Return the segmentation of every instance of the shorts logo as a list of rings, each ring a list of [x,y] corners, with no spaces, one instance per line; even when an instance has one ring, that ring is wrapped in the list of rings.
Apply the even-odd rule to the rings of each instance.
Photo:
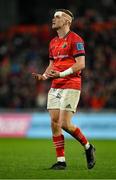
[[[65,107],[67,108],[71,108],[71,105],[69,104]]]
[[[61,96],[59,93],[58,93],[56,97],[57,98],[59,98],[60,100]]]
[[[77,50],[84,50],[84,44],[82,43],[76,43],[76,46]]]

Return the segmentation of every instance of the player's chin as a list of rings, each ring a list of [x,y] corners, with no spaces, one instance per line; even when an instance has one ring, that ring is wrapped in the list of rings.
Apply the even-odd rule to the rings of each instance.
[[[53,29],[57,30],[59,28],[57,26],[53,24],[52,26],[52,30]]]

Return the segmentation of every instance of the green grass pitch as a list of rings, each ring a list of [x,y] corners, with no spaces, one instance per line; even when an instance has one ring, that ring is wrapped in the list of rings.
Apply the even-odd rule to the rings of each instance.
[[[72,139],[65,141],[65,148],[67,164],[68,165],[66,170],[57,171],[47,169],[56,161],[55,154],[55,150],[53,147],[52,141],[49,139],[0,139],[0,179],[116,179],[116,141],[101,140],[97,140],[91,141],[96,147],[96,160],[97,158],[96,166],[91,170],[87,170],[84,152],[83,147],[79,143]]]

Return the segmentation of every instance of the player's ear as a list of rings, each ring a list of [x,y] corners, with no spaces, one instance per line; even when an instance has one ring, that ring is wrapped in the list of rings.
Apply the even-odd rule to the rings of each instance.
[[[64,23],[62,24],[67,25],[68,21],[65,19],[64,18]]]
[[[67,19],[67,24],[68,24],[70,28],[71,25],[71,21],[70,23]]]
[[[67,19],[66,21],[66,25],[67,23],[70,28],[71,24]]]

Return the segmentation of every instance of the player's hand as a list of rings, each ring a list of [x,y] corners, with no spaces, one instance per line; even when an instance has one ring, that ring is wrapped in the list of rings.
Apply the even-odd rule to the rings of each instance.
[[[52,78],[56,78],[60,77],[60,72],[59,71],[51,70],[48,74],[47,72],[47,77]]]
[[[46,80],[46,79],[43,75],[36,73],[33,72],[32,75],[33,78],[39,81],[42,80]]]

